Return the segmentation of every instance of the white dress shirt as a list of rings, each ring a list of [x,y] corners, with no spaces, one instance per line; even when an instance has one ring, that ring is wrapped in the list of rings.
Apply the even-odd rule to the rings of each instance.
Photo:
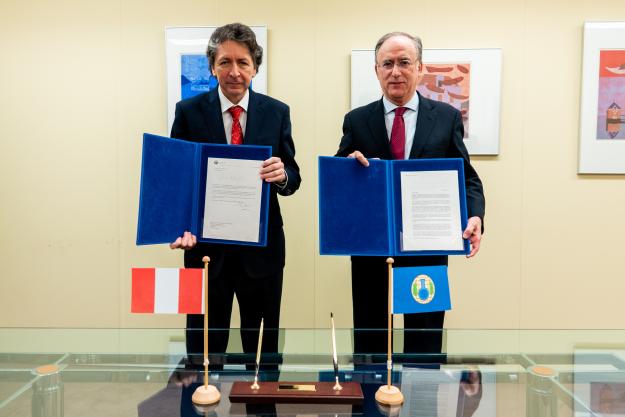
[[[218,87],[218,91],[220,102],[223,121],[227,143],[231,145],[232,125],[233,121],[232,116],[228,110],[235,105],[242,107],[244,111],[239,115],[239,121],[242,129],[243,137],[244,139],[246,129],[247,113],[249,101],[249,90],[246,90],[245,94],[238,104],[231,103],[222,92],[221,88]]]
[[[244,111],[239,115],[239,121],[242,129],[243,137],[245,137],[247,115],[249,100],[249,90],[246,90],[245,94],[238,104],[231,103],[222,92],[221,88],[218,88],[218,92],[219,96],[222,115],[226,138],[228,144],[231,144],[232,128],[233,119],[232,116],[228,110],[235,105],[242,107]],[[278,188],[283,189],[286,187],[288,179],[287,171],[283,168],[285,179],[282,183],[274,183]]]
[[[410,154],[416,130],[416,125],[418,113],[419,97],[416,91],[411,100],[403,106],[407,109],[403,115],[405,126],[406,134],[404,159],[408,159]],[[392,127],[395,116],[394,110],[399,107],[390,101],[385,97],[383,97],[383,102],[385,114],[385,122],[388,140],[390,141]]]

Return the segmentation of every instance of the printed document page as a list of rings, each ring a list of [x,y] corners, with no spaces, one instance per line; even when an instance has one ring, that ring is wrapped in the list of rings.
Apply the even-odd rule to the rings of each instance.
[[[261,207],[262,182],[259,172],[263,162],[259,160],[246,160],[222,158],[208,158],[206,184],[205,204],[202,237],[204,238],[253,242],[259,242],[260,213]]]
[[[402,251],[433,250],[463,250],[463,244],[460,213],[458,178],[457,171],[452,170],[448,171],[427,171],[401,172],[402,230]]]

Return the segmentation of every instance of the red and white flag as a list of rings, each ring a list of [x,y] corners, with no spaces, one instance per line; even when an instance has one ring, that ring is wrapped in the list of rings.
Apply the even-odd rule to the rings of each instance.
[[[131,313],[190,314],[204,314],[204,288],[203,269],[177,268],[132,268],[132,292]]]

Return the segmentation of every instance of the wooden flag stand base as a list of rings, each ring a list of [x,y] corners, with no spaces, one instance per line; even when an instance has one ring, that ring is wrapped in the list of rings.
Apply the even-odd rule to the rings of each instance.
[[[356,382],[341,382],[342,390],[335,389],[335,382],[262,382],[258,384],[258,389],[253,389],[249,382],[238,381],[233,383],[229,398],[231,403],[265,404],[284,403],[329,404],[361,404],[364,398],[360,384]]]
[[[388,266],[388,343],[387,366],[387,385],[384,385],[379,388],[375,395],[376,401],[382,404],[389,405],[399,405],[403,403],[404,399],[403,395],[399,389],[391,384],[392,364],[392,287],[392,265],[394,262],[393,258],[388,257],[386,261]]]
[[[403,403],[404,399],[403,395],[400,390],[396,387],[392,385],[382,385],[377,391],[375,395],[376,401],[382,404],[389,405],[399,405]]]
[[[214,404],[220,401],[221,395],[215,386],[206,384],[198,387],[192,396],[193,403],[201,405],[209,405]]]
[[[204,264],[205,305],[204,306],[204,385],[198,387],[192,396],[192,403],[200,405],[210,405],[219,402],[221,395],[216,387],[208,384],[209,379],[208,374],[208,367],[209,363],[208,356],[208,264],[210,260],[209,256],[204,256],[202,260]]]

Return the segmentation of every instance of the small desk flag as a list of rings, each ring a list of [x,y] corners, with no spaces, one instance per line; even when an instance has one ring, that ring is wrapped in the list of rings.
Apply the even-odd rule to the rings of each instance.
[[[132,292],[131,313],[190,314],[204,314],[204,288],[203,269],[165,268],[132,268]]]
[[[429,266],[425,267],[407,267],[393,268],[392,309],[393,314],[419,313],[450,310],[451,306],[447,272],[447,266]]]

